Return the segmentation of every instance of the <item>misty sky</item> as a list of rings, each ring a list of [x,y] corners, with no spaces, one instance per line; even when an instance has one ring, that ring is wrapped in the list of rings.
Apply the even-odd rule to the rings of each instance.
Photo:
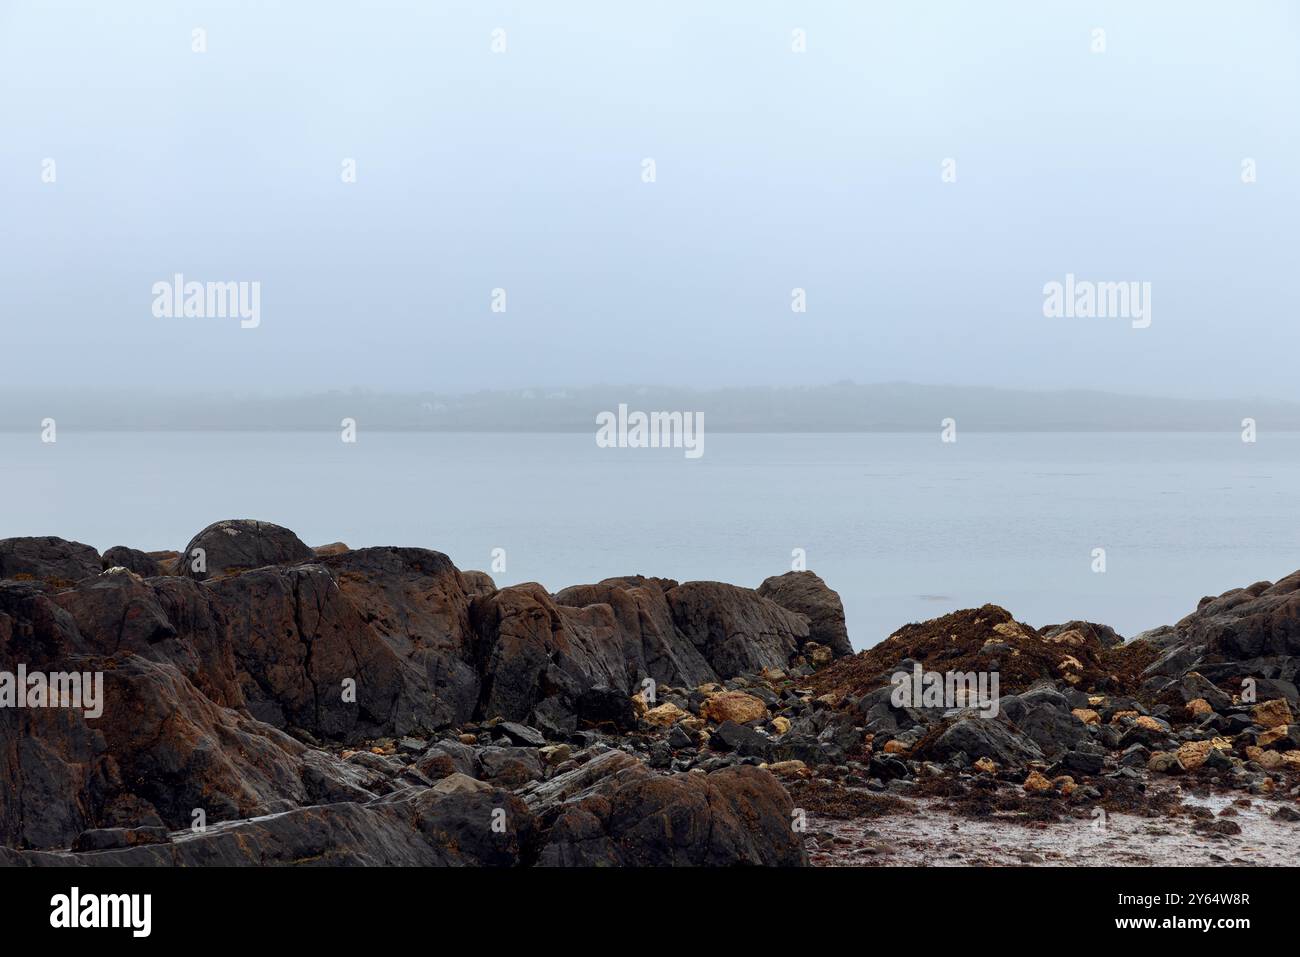
[[[237,2],[0,0],[0,340],[5,386],[55,388],[78,385],[278,391],[342,387],[454,390],[631,381],[700,386],[898,380],[1040,388],[1087,387],[1186,396],[1261,395],[1300,400],[1295,347],[1300,344],[1300,6],[1286,2],[1043,3],[717,2]],[[1086,279],[1152,282],[1152,327],[1138,331],[1121,319],[1044,319],[1042,285],[1069,272]],[[190,279],[262,282],[261,327],[247,331],[230,319],[155,319],[150,286],[179,272]],[[790,289],[807,288],[808,313],[790,312]],[[489,311],[492,288],[507,288],[508,312]],[[793,28],[807,30],[807,54],[790,52]],[[191,52],[192,28],[207,29],[207,53]],[[956,158],[957,183],[940,182],[941,161]],[[1245,157],[1257,161],[1258,183],[1240,182]],[[356,159],[357,183],[340,182],[341,162]],[[491,53],[491,31],[506,30],[507,53]],[[657,183],[641,182],[644,157],[657,161]],[[1094,27],[1106,30],[1106,53],[1090,52]],[[57,181],[41,182],[44,159],[56,160]]]

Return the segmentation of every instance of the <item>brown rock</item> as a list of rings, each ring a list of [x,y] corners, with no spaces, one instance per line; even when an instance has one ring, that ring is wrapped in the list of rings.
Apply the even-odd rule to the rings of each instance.
[[[1255,762],[1268,771],[1275,771],[1280,770],[1288,764],[1283,752],[1265,750],[1255,745],[1245,747],[1245,755],[1247,760]]]
[[[1100,725],[1100,716],[1095,710],[1079,708],[1075,708],[1071,713],[1078,719],[1086,725]]]
[[[1268,729],[1292,723],[1293,719],[1287,701],[1283,699],[1276,699],[1258,704],[1252,710],[1252,719],[1262,727]]]
[[[1038,771],[1035,770],[1030,772],[1023,785],[1025,791],[1033,793],[1048,791],[1052,789],[1052,785],[1050,781]]]
[[[649,724],[655,727],[669,727],[679,721],[689,718],[690,714],[671,702],[667,702],[650,709],[644,714],[643,719]]]
[[[810,777],[812,772],[802,760],[788,760],[767,765],[767,769],[777,777],[785,779]]]
[[[742,724],[767,717],[767,709],[763,700],[740,691],[723,691],[710,696],[701,707],[701,715],[709,721],[720,723],[730,720]]]
[[[1187,742],[1180,745],[1176,752],[1178,760],[1186,770],[1194,770],[1204,764],[1213,746],[1213,742],[1209,740]]]

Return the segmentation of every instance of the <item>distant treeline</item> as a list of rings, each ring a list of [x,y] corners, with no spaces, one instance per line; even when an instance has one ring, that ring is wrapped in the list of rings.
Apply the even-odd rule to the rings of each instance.
[[[818,387],[694,389],[641,385],[519,389],[456,394],[430,392],[402,393],[357,390],[286,396],[153,393],[125,390],[0,393],[0,431],[23,431],[38,428],[43,418],[55,418],[60,429],[112,431],[199,430],[301,431],[338,429],[343,418],[354,418],[362,429],[386,431],[460,431],[578,432],[595,430],[598,413],[616,410],[621,403],[640,411],[689,411],[703,413],[704,429],[717,432],[907,432],[936,430],[949,417],[964,431],[1240,431],[1244,418],[1254,419],[1261,430],[1300,430],[1300,403],[1271,400],[1184,400],[1087,391],[1026,391],[981,387],[955,387],[894,383],[865,385],[845,383]]]

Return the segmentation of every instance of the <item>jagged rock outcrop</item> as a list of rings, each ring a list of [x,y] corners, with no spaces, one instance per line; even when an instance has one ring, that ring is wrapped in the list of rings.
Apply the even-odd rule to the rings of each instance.
[[[765,770],[727,766],[768,750],[768,739],[747,725],[719,725],[708,774],[664,776],[665,745],[639,759],[594,743],[639,734],[646,705],[632,694],[662,685],[685,724],[704,724],[695,712],[710,695],[695,691],[746,674],[792,668],[809,636],[809,618],[747,588],[632,576],[567,589],[553,597],[535,583],[500,588],[484,573],[463,574],[441,553],[419,548],[311,549],[279,525],[238,520],[216,523],[197,534],[176,564],[122,545],[105,552],[59,539],[6,540],[7,580],[0,580],[0,670],[73,670],[102,676],[102,714],[69,707],[0,709],[0,860],[9,863],[139,864],[260,863],[533,864],[547,847],[553,863],[583,858],[569,832],[581,820],[598,831],[599,854],[628,863],[804,863],[802,843],[790,829],[790,799]],[[575,786],[544,790],[554,779],[573,773]],[[492,814],[505,810],[505,830],[488,827]],[[674,726],[678,743],[703,741]],[[540,807],[525,806],[519,794],[540,796]],[[193,550],[201,548],[206,567],[195,569]]]
[[[718,680],[718,675],[697,646],[677,629],[666,593],[678,586],[676,581],[634,576],[606,579],[596,584],[572,586],[557,593],[554,598],[558,604],[579,607],[600,604],[609,605],[617,623],[624,654],[638,675],[651,678],[658,683],[693,687]]]
[[[749,589],[717,582],[688,582],[667,591],[666,598],[677,628],[711,665],[720,678],[729,678],[746,672],[757,673],[766,668],[783,670],[809,636],[808,618],[785,608]]]
[[[542,703],[550,700],[553,707],[571,711],[582,692],[595,686],[612,688],[626,694],[636,674],[629,671],[613,610],[607,605],[592,605],[581,608],[557,604],[539,584],[526,584],[505,588],[473,600],[470,614],[477,634],[477,655],[482,676],[480,710],[483,715],[524,721]]]

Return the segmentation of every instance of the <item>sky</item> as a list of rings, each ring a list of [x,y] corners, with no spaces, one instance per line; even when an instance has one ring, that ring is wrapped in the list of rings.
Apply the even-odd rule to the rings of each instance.
[[[447,391],[636,382],[702,387],[891,381],[1054,389],[1089,388],[1175,396],[1300,398],[1294,360],[1300,339],[1300,6],[1287,2],[707,2],[237,2],[0,0],[0,346],[7,388],[116,387],[287,392],[350,387]],[[1150,282],[1151,325],[1136,329],[1124,318],[1044,317],[1044,285],[1069,274],[1085,280]],[[260,321],[155,316],[153,286],[179,272],[188,280],[260,283]],[[807,312],[791,310],[793,289],[806,290]],[[505,289],[505,312],[492,311],[493,289]],[[1254,161],[1255,182],[1242,182],[1243,160]]]

